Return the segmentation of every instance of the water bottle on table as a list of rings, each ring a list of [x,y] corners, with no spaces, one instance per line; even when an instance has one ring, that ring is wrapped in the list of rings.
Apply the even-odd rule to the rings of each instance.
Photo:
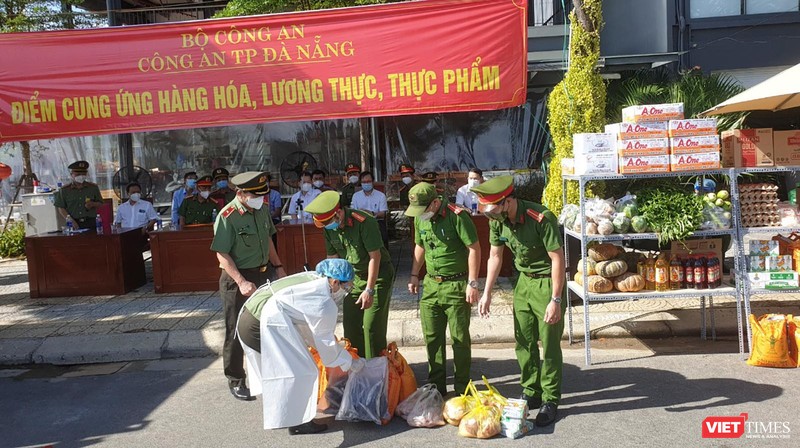
[[[63,232],[67,235],[71,235],[73,233],[74,229],[74,225],[71,217],[68,216],[66,219],[65,228],[65,232]]]
[[[96,215],[96,234],[98,235],[102,235],[103,233],[103,226],[102,219],[100,215]]]

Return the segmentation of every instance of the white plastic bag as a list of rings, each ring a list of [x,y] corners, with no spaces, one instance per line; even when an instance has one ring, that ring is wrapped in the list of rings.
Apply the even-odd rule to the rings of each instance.
[[[390,416],[388,412],[388,361],[386,357],[382,356],[367,360],[364,368],[357,372],[350,373],[345,387],[340,408],[335,418],[336,420],[355,421],[372,421],[380,426],[382,418],[388,419]]]
[[[410,426],[415,427],[434,427],[446,425],[443,415],[444,400],[434,384],[426,384],[418,389],[404,401],[399,404],[395,411],[398,416],[405,419]]]

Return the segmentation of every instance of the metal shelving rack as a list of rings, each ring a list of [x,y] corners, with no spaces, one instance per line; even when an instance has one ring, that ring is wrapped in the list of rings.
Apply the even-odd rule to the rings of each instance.
[[[593,302],[640,299],[638,300],[671,298],[682,299],[699,299],[701,307],[701,337],[706,337],[705,313],[706,297],[711,311],[712,337],[715,337],[713,309],[713,297],[722,296],[733,296],[736,302],[740,354],[744,355],[742,307],[742,281],[737,281],[734,286],[727,285],[719,288],[702,290],[686,289],[658,292],[654,291],[630,293],[589,293],[587,280],[582,286],[568,279],[567,285],[568,293],[573,293],[583,301],[584,315],[585,362],[588,366],[592,364],[591,358],[589,305]],[[720,174],[729,176],[730,181],[732,216],[738,217],[730,229],[710,231],[695,231],[693,236],[708,236],[731,235],[736,244],[734,260],[734,268],[736,272],[741,272],[739,267],[742,260],[741,240],[737,225],[739,221],[737,175],[733,168],[698,172],[668,172],[658,173],[590,175],[564,175],[562,179],[564,183],[564,204],[567,204],[566,191],[566,181],[577,181],[579,185],[579,199],[580,217],[586,216],[586,184],[591,181],[604,180],[624,180]],[[643,233],[600,235],[586,235],[586,226],[582,224],[580,233],[565,229],[565,243],[566,263],[569,267],[569,250],[570,238],[580,240],[583,272],[587,272],[587,244],[591,241],[603,241],[607,242],[649,239],[657,239],[657,233]],[[570,302],[568,309],[569,341],[573,341],[572,307]]]
[[[745,318],[743,325],[745,326],[747,335],[747,348],[748,354],[752,343],[752,331],[747,319],[751,312],[750,305],[750,300],[751,295],[771,295],[773,294],[800,293],[800,290],[781,290],[751,289],[749,282],[745,278],[747,272],[749,251],[745,251],[745,237],[756,235],[764,235],[768,234],[772,236],[782,233],[800,232],[800,226],[796,227],[746,227],[742,226],[740,213],[733,214],[735,221],[735,226],[738,230],[737,236],[738,240],[737,245],[740,250],[740,255],[741,259],[740,264],[743,268],[743,282],[742,293],[744,306]],[[734,168],[738,186],[738,176],[742,174],[761,173],[787,173],[800,172],[800,167],[752,167],[748,168]]]

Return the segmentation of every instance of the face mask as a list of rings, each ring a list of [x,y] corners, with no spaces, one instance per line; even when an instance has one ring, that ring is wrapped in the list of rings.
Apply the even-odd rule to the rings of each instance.
[[[324,182],[320,180],[317,180],[313,182],[313,186],[318,189],[323,187],[324,183]]]
[[[210,195],[210,191],[201,191],[199,195],[205,199],[208,199]]]
[[[197,181],[196,179],[187,179],[186,181],[186,185],[187,187],[192,189],[195,188]]]
[[[84,183],[86,180],[86,176],[84,175],[79,175],[74,177],[74,181],[77,183]]]
[[[301,190],[304,192],[308,192],[311,190],[312,186],[312,184],[308,183],[302,183],[301,186]]]
[[[471,188],[475,187],[481,184],[479,179],[468,179],[468,186]]]
[[[414,180],[410,177],[403,177],[402,180],[403,183],[407,185],[409,185]]]
[[[324,226],[325,229],[330,230],[334,230],[338,229],[340,223],[337,221],[332,221],[332,222]]]
[[[371,183],[362,183],[362,189],[367,192],[372,191],[373,189],[373,184]]]
[[[221,189],[229,187],[228,186],[228,181],[226,180],[221,180],[216,183],[217,187]]]
[[[246,204],[251,208],[257,210],[261,209],[264,204],[264,198],[260,196],[254,196],[256,197],[251,197],[246,200]]]
[[[332,292],[331,295],[333,300],[335,301],[339,301],[343,299],[348,295],[348,291],[346,290],[340,285],[340,289],[335,292]]]
[[[355,184],[357,183],[359,179],[357,175],[356,177],[355,175],[353,176],[349,176],[349,181],[351,184]]]
[[[426,211],[419,216],[419,219],[422,221],[429,221],[434,215],[434,213],[429,211]]]
[[[130,200],[133,202],[138,202],[141,198],[141,194],[139,193],[132,193],[130,196]]]
[[[484,209],[484,214],[487,218],[498,221],[504,221],[507,216],[507,212],[496,212],[501,207],[496,204],[488,204]]]

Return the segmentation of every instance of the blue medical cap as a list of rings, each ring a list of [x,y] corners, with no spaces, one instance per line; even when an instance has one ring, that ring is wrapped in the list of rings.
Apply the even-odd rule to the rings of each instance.
[[[342,282],[349,282],[353,280],[354,276],[354,271],[352,265],[346,260],[337,258],[323,260],[317,264],[315,271],[322,275],[333,278]]]

